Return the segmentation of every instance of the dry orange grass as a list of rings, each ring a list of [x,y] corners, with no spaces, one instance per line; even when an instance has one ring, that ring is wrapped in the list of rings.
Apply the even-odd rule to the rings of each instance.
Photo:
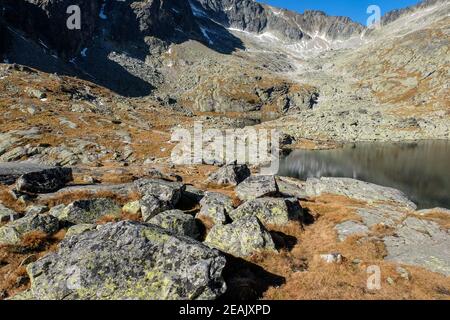
[[[18,245],[6,245],[0,246],[0,294],[8,297],[12,296],[29,288],[30,284],[26,271],[26,265],[48,254],[57,250],[59,244],[64,238],[66,231],[62,230],[51,236],[49,236],[41,232],[36,231],[30,232],[24,235],[20,244]]]
[[[14,211],[19,212],[19,213],[24,211],[26,206],[22,203],[19,203],[12,195],[9,188],[5,186],[0,186],[0,203]]]
[[[410,266],[404,266],[410,274],[410,280],[403,279],[396,271],[397,265],[383,260],[386,254],[384,246],[381,242],[364,240],[357,236],[350,237],[342,242],[338,241],[334,226],[340,222],[358,218],[350,207],[359,203],[344,197],[327,195],[308,201],[302,202],[303,207],[308,210],[315,219],[314,223],[302,226],[296,223],[291,223],[282,227],[270,226],[270,230],[295,238],[297,242],[292,248],[281,249],[279,253],[267,252],[260,252],[250,257],[249,261],[258,265],[270,272],[285,278],[285,285],[269,288],[264,294],[263,299],[417,299],[450,299],[450,278],[421,268]],[[381,290],[370,290],[366,287],[369,275],[366,268],[372,265],[379,266],[381,271]],[[319,254],[340,253],[345,258],[341,264],[327,264],[320,259]],[[391,230],[379,226],[371,230],[378,234],[388,234]],[[393,285],[388,283],[388,278],[393,281]]]
[[[62,193],[59,195],[53,197],[44,203],[51,207],[63,204],[67,205],[77,200],[82,200],[100,198],[109,198],[114,200],[118,203],[122,205],[130,201],[138,200],[140,197],[137,192],[130,192],[128,195],[124,196],[118,194],[110,191],[100,191],[96,192],[81,191],[73,192]]]

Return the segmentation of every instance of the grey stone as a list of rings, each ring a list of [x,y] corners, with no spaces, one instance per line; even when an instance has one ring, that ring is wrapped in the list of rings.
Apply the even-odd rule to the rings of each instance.
[[[168,210],[173,209],[173,207],[171,203],[166,201],[161,200],[155,196],[150,194],[148,194],[143,197],[140,201],[140,208],[142,215],[143,221],[147,222],[152,218],[158,214],[160,213]]]
[[[448,276],[450,275],[450,234],[448,230],[444,230],[436,223],[432,221],[424,220],[412,217],[408,217],[399,225],[395,231],[395,235],[385,237],[383,240],[388,254],[386,260],[404,264],[416,265]]]
[[[27,173],[21,176],[16,182],[16,190],[20,192],[31,193],[47,193],[54,192],[62,188],[69,182],[73,180],[72,174],[72,170],[69,168],[55,167],[48,169]]]
[[[19,214],[12,210],[6,207],[1,203],[0,204],[0,222],[7,222],[12,221],[18,218],[19,216]]]
[[[226,224],[228,215],[233,209],[233,202],[231,198],[225,194],[213,192],[206,192],[204,197],[200,202],[200,210],[196,217],[197,219],[205,218],[209,219],[215,224]]]
[[[173,182],[157,179],[142,179],[135,181],[135,185],[142,196],[152,195],[162,201],[170,203],[173,207],[177,205],[185,189],[185,184],[178,182]]]
[[[251,176],[245,180],[237,186],[235,190],[238,196],[242,200],[252,200],[257,198],[270,196],[274,195],[278,192],[278,188],[274,176]]]
[[[115,223],[109,223],[95,231],[87,232],[64,239],[56,253],[50,254],[27,267],[32,284],[28,294],[22,295],[17,299],[60,300],[117,300],[214,299],[224,293],[226,286],[222,276],[225,260],[218,252],[192,239],[171,234],[157,226],[126,221]]]
[[[74,224],[91,224],[96,223],[98,219],[104,216],[108,215],[119,216],[121,213],[121,208],[114,200],[106,198],[100,198],[96,199],[78,200],[68,205],[63,211],[59,217],[60,221],[65,221]]]
[[[306,182],[301,181],[297,179],[288,177],[276,176],[276,180],[277,184],[280,194],[281,194],[288,197],[295,197],[299,199],[303,199],[307,198],[306,187]]]
[[[418,207],[406,197],[401,191],[391,188],[377,185],[349,178],[328,178],[324,177],[319,179],[315,178],[308,179],[306,183],[306,194],[311,197],[318,196],[325,193],[342,195],[351,198],[368,202],[370,203],[379,202],[393,203],[406,209],[414,210]]]
[[[256,217],[246,217],[235,221],[231,224],[223,225],[216,224],[210,231],[205,239],[205,243],[210,246],[235,256],[240,257],[245,257],[260,250],[266,250],[275,251],[275,246],[273,240],[270,234]]]
[[[36,172],[39,172],[46,169],[50,169],[52,167],[38,164],[22,162],[17,163],[0,163],[0,183],[10,185],[14,184],[19,177],[25,174]]]
[[[200,236],[200,234],[195,218],[191,215],[187,214],[180,210],[170,210],[161,213],[152,218],[147,222],[157,225],[170,232],[178,235],[187,236],[196,239]]]
[[[335,226],[336,232],[337,230],[339,240],[342,241],[346,240],[348,236],[357,235],[366,235],[370,232],[369,231],[368,227],[363,224],[353,221],[346,221]]]
[[[0,228],[0,244],[19,244],[22,236],[27,233],[33,231],[39,231],[43,232],[47,234],[53,234],[59,230],[59,223],[58,219],[50,215],[42,214],[31,214],[24,217],[9,223],[6,225]]]
[[[220,168],[215,172],[210,175],[207,180],[208,182],[213,183],[219,185],[229,185],[236,186],[243,181],[248,178],[251,174],[249,168],[245,165],[228,164]]]
[[[232,220],[236,220],[248,216],[256,216],[265,226],[270,225],[284,225],[291,221],[298,221],[302,214],[302,210],[298,201],[296,198],[285,199],[283,198],[258,198],[258,199],[247,201],[236,209],[229,213]]]
[[[49,209],[47,206],[43,205],[31,205],[26,208],[25,215],[27,215],[40,214],[45,213],[49,211]]]
[[[91,231],[96,229],[97,226],[94,224],[80,224],[72,226],[67,230],[65,237],[69,237],[81,234],[85,232]]]

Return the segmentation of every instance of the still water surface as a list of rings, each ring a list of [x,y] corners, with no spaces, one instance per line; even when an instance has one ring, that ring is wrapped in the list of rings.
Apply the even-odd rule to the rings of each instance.
[[[304,180],[309,177],[348,177],[398,189],[403,191],[421,208],[443,207],[450,208],[450,141],[424,141],[416,143],[363,143],[345,146],[344,148],[331,150],[296,150],[281,160],[279,175],[294,177]]]

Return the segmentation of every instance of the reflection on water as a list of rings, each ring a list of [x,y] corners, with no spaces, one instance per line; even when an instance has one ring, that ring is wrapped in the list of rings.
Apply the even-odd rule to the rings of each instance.
[[[341,149],[316,151],[304,150],[294,151],[281,161],[279,174],[299,178],[303,180],[309,177],[349,177],[385,186],[393,187],[406,193],[421,208],[441,207],[450,208],[450,141],[425,141],[416,143],[362,143],[345,147]]]

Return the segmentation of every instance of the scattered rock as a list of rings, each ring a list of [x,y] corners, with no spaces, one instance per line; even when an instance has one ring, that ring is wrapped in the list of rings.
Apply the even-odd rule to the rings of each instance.
[[[127,221],[122,221],[117,223],[109,223],[92,232],[87,232],[64,239],[56,253],[50,254],[27,267],[31,282],[31,289],[18,297],[23,299],[54,300],[101,300],[108,299],[117,300],[214,299],[224,293],[226,286],[221,274],[226,261],[219,253],[190,238],[173,235],[156,226]]]
[[[274,225],[282,225],[286,224],[290,221],[297,220],[301,217],[302,210],[297,199],[293,198],[289,199],[279,198],[258,198],[258,199],[247,201],[236,209],[229,213],[232,220],[236,220],[248,216],[255,216],[266,226],[271,224]]]
[[[9,223],[1,228],[0,226],[0,244],[13,244],[11,245],[19,244],[22,236],[26,233],[33,231],[41,231],[47,234],[53,234],[59,230],[59,221],[54,217],[50,215],[35,214],[29,215]]]
[[[160,200],[160,199],[153,195],[149,194],[150,195],[146,195],[141,199],[140,204],[140,208],[142,215],[144,221],[147,222],[158,214],[165,211],[173,209],[173,207],[170,202]]]
[[[274,176],[251,176],[245,180],[237,186],[235,190],[239,198],[246,201],[251,200],[262,197],[273,196],[278,192],[278,188]]]
[[[111,199],[105,198],[97,198],[99,199],[78,200],[68,205],[63,211],[60,216],[60,220],[68,222],[74,224],[92,224],[97,222],[97,220],[103,216],[109,215],[118,216],[121,214],[121,208],[116,202]]]
[[[187,214],[180,210],[170,210],[159,214],[147,221],[152,224],[157,225],[167,230],[172,233],[179,235],[186,236],[196,239],[200,236],[200,233],[196,222],[193,216]]]
[[[222,167],[218,170],[210,175],[207,180],[208,182],[213,183],[219,185],[229,185],[236,186],[243,181],[249,177],[250,177],[251,173],[248,167],[244,163],[244,165],[229,164]]]
[[[275,250],[275,245],[270,234],[256,217],[247,217],[237,220],[230,224],[224,225],[216,224],[210,231],[205,239],[205,243],[210,246],[235,256],[240,257],[246,257],[259,250]]]
[[[0,163],[0,183],[8,185],[11,185],[15,183],[17,179],[23,175],[30,173],[36,172],[40,172],[47,169],[49,169],[52,167],[31,163],[19,162],[21,163]]]
[[[55,206],[50,209],[48,214],[49,214],[55,217],[59,220],[61,220],[60,218],[63,213],[66,206],[64,204],[60,204],[60,205]]]
[[[0,204],[0,222],[7,222],[17,220],[15,219],[19,218],[19,214],[12,210],[6,207],[1,203]]]
[[[138,201],[132,201],[127,203],[123,206],[122,211],[129,214],[135,215],[139,214],[141,210],[141,206],[140,201],[136,200]]]
[[[85,232],[94,230],[97,226],[94,224],[80,224],[72,226],[67,230],[65,237],[67,237],[66,238],[84,233]]]
[[[368,227],[363,224],[353,221],[346,221],[335,226],[336,232],[337,230],[339,240],[342,241],[346,240],[348,236],[357,235],[366,235],[370,232],[369,231]]]
[[[196,217],[196,218],[200,219],[205,218],[209,219],[215,224],[225,224],[228,219],[228,215],[233,209],[233,202],[231,198],[221,193],[211,192],[206,192],[204,197],[200,202],[201,207],[199,212]]]
[[[279,191],[279,193],[286,197],[295,197],[299,199],[303,199],[307,198],[307,194],[305,188],[306,183],[294,178],[286,177],[276,176],[276,181]]]
[[[141,179],[136,181],[135,180],[135,185],[142,196],[152,195],[162,201],[170,203],[174,207],[177,205],[185,189],[185,184],[178,182],[171,182],[163,180],[155,179]]]
[[[328,254],[321,254],[320,257],[323,261],[330,264],[334,263],[337,264],[341,264],[343,260],[343,258],[341,254],[339,253],[332,253]]]
[[[25,215],[28,215],[41,214],[45,213],[49,211],[49,209],[47,206],[41,205],[32,205],[28,207],[27,206],[25,213]]]
[[[409,281],[410,279],[410,273],[404,268],[400,266],[399,265],[396,269],[396,271],[400,276],[402,278]]]
[[[49,193],[54,192],[62,188],[69,182],[73,180],[72,174],[72,170],[70,168],[54,167],[54,168],[31,172],[23,175],[17,180],[16,185],[16,190],[20,192],[37,194],[35,193]]]

